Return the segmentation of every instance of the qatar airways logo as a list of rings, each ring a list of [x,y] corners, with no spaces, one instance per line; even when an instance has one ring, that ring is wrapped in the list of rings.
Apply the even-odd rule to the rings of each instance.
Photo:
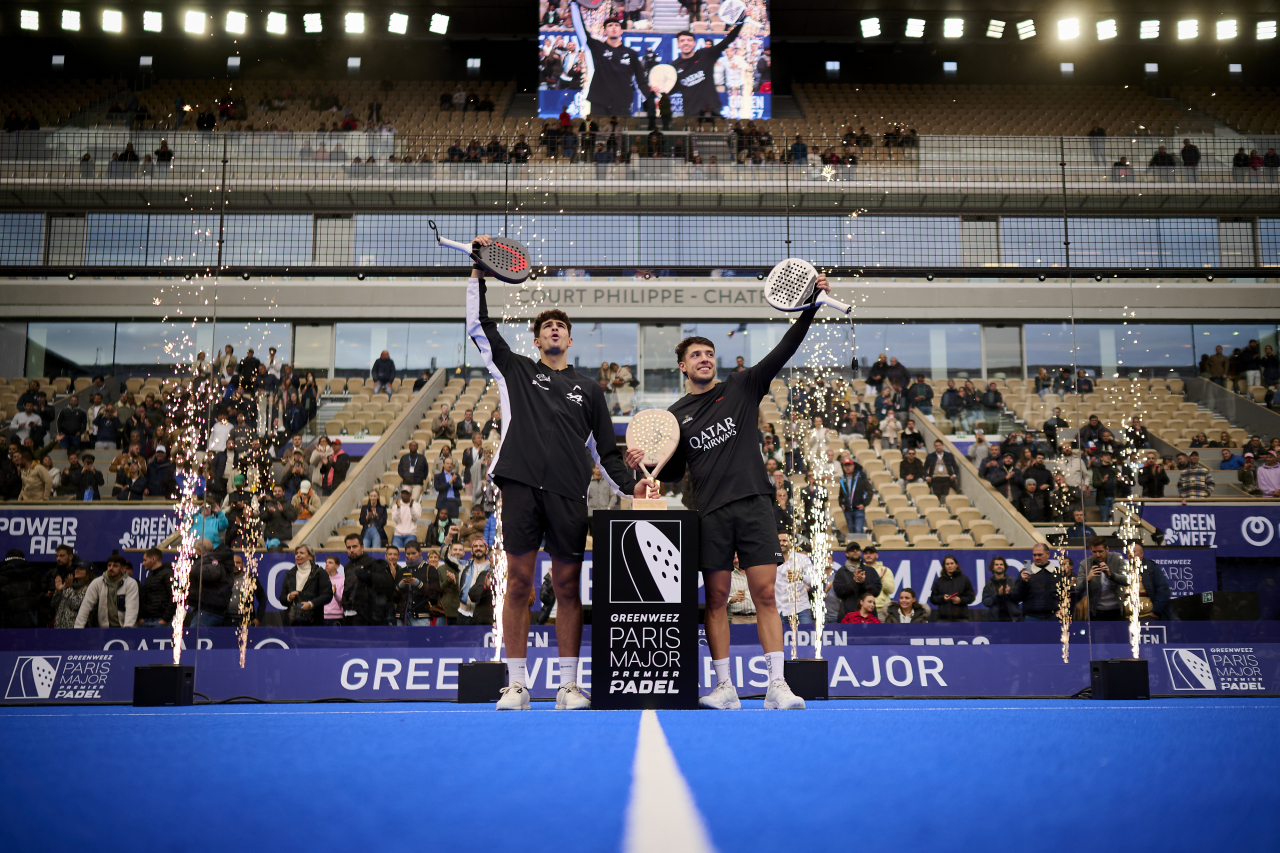
[[[681,80],[680,82],[682,86],[689,87],[702,83],[706,78],[705,71],[699,70]]]
[[[726,417],[721,421],[715,423],[689,438],[689,446],[695,450],[710,450],[737,435],[736,427],[731,417]]]

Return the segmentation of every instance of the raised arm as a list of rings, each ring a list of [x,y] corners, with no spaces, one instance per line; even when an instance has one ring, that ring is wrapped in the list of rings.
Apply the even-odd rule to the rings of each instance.
[[[502,337],[497,323],[488,314],[485,282],[479,269],[473,269],[467,289],[467,332],[479,350],[486,366],[492,374],[501,378],[507,365],[514,356],[509,346]]]
[[[803,312],[775,347],[762,359],[747,371],[746,380],[748,386],[757,391],[759,397],[763,397],[772,379],[776,377],[798,349],[807,333],[817,310],[817,305]]]
[[[728,32],[723,39],[714,46],[708,50],[713,53],[712,61],[718,58],[739,35],[745,23],[746,17],[744,14],[743,19]]]

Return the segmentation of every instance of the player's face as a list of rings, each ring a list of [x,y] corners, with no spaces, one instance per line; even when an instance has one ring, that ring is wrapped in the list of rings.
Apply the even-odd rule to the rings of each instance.
[[[694,37],[685,35],[678,38],[678,44],[679,50],[682,56],[687,57],[691,56],[694,50],[695,44]]]
[[[622,33],[622,26],[616,22],[612,22],[606,25],[605,30],[606,39],[611,43],[616,44],[620,41]]]
[[[689,378],[698,381],[708,381],[715,376],[716,369],[714,348],[704,345],[694,344],[685,351],[685,359],[680,365],[680,369],[684,371]]]
[[[569,329],[563,321],[554,319],[546,322],[540,328],[535,344],[542,353],[548,355],[558,355],[564,353],[572,343],[569,333]]]

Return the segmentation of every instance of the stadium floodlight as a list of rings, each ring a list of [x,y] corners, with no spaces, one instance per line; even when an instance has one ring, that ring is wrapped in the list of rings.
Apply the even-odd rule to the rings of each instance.
[[[1198,20],[1181,20],[1177,22],[1177,38],[1180,40],[1193,39],[1198,37]]]
[[[1020,41],[1036,36],[1036,30],[1032,18],[1016,23],[1016,28]]]
[[[438,13],[434,13],[431,18],[429,28],[430,32],[443,35],[447,33],[450,17],[446,15]]]
[[[39,11],[25,10],[20,10],[20,28],[26,30],[39,30]]]
[[[1216,22],[1216,36],[1218,40],[1223,40],[1236,38],[1238,34],[1237,20],[1224,20]]]
[[[944,20],[943,38],[959,38],[963,36],[964,28],[964,20],[959,18],[948,18]]]
[[[1096,26],[1097,36],[1098,40],[1106,40],[1118,37],[1118,29],[1116,19],[1109,19],[1097,22]]]
[[[1000,20],[990,19],[986,33],[986,37],[998,39],[1002,37],[1005,27],[1005,22]]]
[[[1144,63],[1144,73],[1149,76],[1154,76],[1158,74],[1158,63]]]
[[[347,61],[347,68],[350,73],[355,73],[359,71],[361,66],[361,57],[349,57]]]
[[[203,34],[205,29],[206,21],[206,16],[203,12],[189,11],[185,13],[184,22],[184,30],[189,33],[196,34]]]
[[[139,56],[139,68],[141,71],[150,72],[153,67],[153,56]]]
[[[76,10],[63,10],[61,18],[61,26],[63,30],[72,31],[80,31],[80,12]]]
[[[267,33],[274,34],[285,34],[287,30],[287,14],[278,12],[272,12],[268,14],[265,28]]]
[[[860,22],[861,31],[863,38],[870,38],[880,36],[881,32],[880,21],[878,17],[863,19]]]
[[[904,36],[908,38],[919,38],[923,37],[925,29],[925,20],[914,18],[907,18]]]
[[[158,33],[162,31],[162,26],[163,16],[161,12],[155,11],[144,11],[143,16],[143,27],[144,31]]]
[[[234,73],[238,72],[240,68],[241,58],[238,56],[231,56],[227,58],[227,69],[229,73]]]
[[[1079,19],[1075,18],[1063,19],[1058,21],[1058,30],[1060,40],[1068,40],[1078,38],[1080,33]]]
[[[1230,74],[1242,74],[1242,64],[1238,63],[1229,63],[1228,70]]]
[[[64,69],[65,65],[65,55],[52,55],[51,60],[51,66],[52,70],[59,71]]]
[[[309,13],[303,15],[304,29],[305,33],[318,33],[323,32],[322,15],[319,13]]]
[[[958,63],[954,61],[943,61],[943,70],[945,74],[954,75],[958,70]]]
[[[407,15],[399,13],[392,13],[389,18],[388,27],[389,32],[403,35],[407,33],[409,19]]]
[[[104,32],[118,33],[122,32],[122,12],[115,10],[104,10],[102,13],[102,28]]]
[[[245,32],[247,21],[247,15],[242,12],[231,11],[226,13],[225,26],[226,32],[234,34],[243,35]]]
[[[344,17],[345,27],[345,31],[350,34],[361,34],[365,32],[365,17],[363,13],[356,12],[352,13],[346,13]]]
[[[1140,39],[1153,39],[1158,37],[1160,32],[1160,22],[1157,20],[1140,21],[1139,36]]]
[[[1269,21],[1259,21],[1256,26],[1256,39],[1263,40],[1275,39],[1277,35],[1277,21],[1271,20]]]

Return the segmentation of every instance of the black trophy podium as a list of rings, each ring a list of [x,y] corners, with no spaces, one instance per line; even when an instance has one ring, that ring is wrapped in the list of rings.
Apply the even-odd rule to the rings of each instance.
[[[633,510],[629,511],[596,511],[591,518],[593,541],[592,606],[592,708],[608,710],[658,709],[663,710],[696,709],[699,689],[698,516],[693,511]]]

